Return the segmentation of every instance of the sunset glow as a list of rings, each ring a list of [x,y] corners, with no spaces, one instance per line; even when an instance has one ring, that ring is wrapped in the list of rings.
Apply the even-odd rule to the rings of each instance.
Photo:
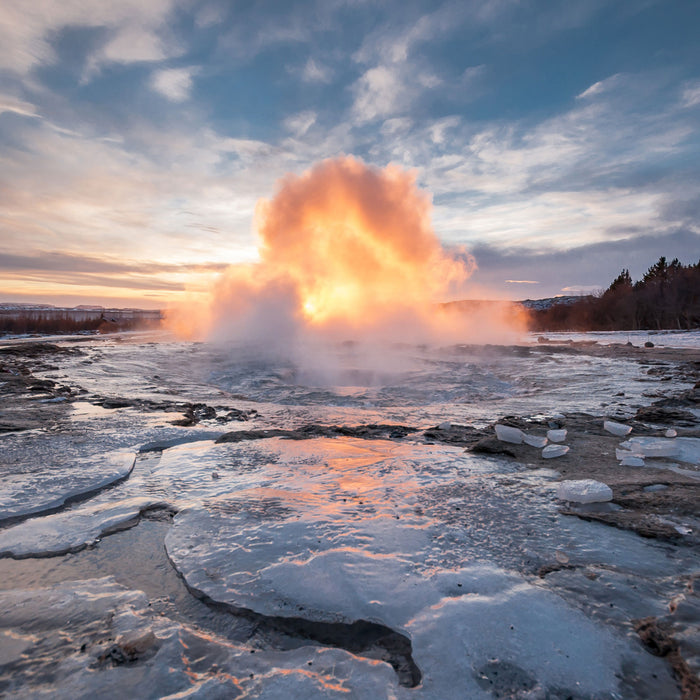
[[[268,270],[295,246],[277,237],[266,254],[260,198],[273,201],[279,180],[303,179],[322,161],[347,153],[381,173],[401,191],[399,174],[408,172],[430,202],[431,235],[448,251],[466,248],[478,264],[463,291],[467,298],[517,299],[556,296],[567,288],[601,289],[625,266],[636,279],[660,254],[690,264],[700,249],[697,200],[700,73],[694,29],[700,21],[698,3],[601,3],[567,4],[477,3],[321,3],[322,9],[302,3],[253,3],[242,7],[218,0],[194,3],[76,0],[4,1],[0,13],[0,301],[162,307],[183,304],[193,292],[207,293],[213,277],[229,266],[263,263]],[[320,221],[319,247],[331,240],[349,264],[364,255],[362,286],[370,276],[374,299],[399,287],[407,301],[438,296],[443,277],[460,278],[461,270],[442,267],[452,254],[437,258],[416,239],[412,251],[437,265],[436,277],[404,283],[392,262],[397,248],[384,249],[345,198],[342,218]],[[306,264],[285,270],[304,298],[301,308],[310,323],[327,322],[344,308],[362,309],[364,292],[335,265],[313,284],[308,281],[324,251],[318,250]],[[381,273],[393,279],[388,291],[377,280]],[[401,269],[417,271],[399,255]],[[299,216],[317,218],[308,205]],[[306,228],[303,246],[315,233]]]

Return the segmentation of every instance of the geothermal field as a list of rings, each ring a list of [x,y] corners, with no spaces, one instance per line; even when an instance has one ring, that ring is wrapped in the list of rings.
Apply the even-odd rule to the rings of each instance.
[[[511,345],[371,345],[364,342],[301,343],[282,354],[246,345],[178,341],[162,334],[2,342],[0,349],[2,478],[0,492],[0,694],[7,698],[154,697],[249,698],[697,698],[700,640],[698,485],[700,454],[698,377],[700,334],[611,334],[581,338],[523,336]],[[569,482],[584,479],[599,481],[590,504]]]
[[[522,307],[504,303],[449,305],[476,265],[466,251],[442,247],[430,225],[430,201],[416,189],[413,176],[394,168],[374,170],[351,158],[340,158],[283,181],[275,198],[258,203],[259,262],[227,268],[210,289],[166,314],[167,331],[3,341],[0,345],[2,479],[0,483],[0,693],[9,698],[412,698],[651,699],[700,697],[699,488],[700,482],[700,332],[536,337],[526,334]]]

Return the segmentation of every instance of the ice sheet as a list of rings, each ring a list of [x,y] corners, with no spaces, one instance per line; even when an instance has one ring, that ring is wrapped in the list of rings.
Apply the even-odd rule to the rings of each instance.
[[[648,457],[670,457],[686,463],[696,465],[700,464],[700,438],[687,437],[663,438],[639,436],[619,444],[623,448],[629,450],[634,454],[638,454]]]
[[[132,452],[117,451],[97,455],[90,458],[77,458],[70,470],[60,470],[46,469],[38,473],[6,475],[0,483],[0,521],[50,510],[61,506],[68,500],[82,497],[105,487],[127,477],[133,468],[136,455]]]
[[[4,530],[0,531],[0,556],[24,557],[54,555],[78,550],[97,541],[100,537],[136,523],[141,512],[168,505],[152,498],[144,497],[136,497],[113,502],[94,502],[53,515],[31,519]]]
[[[251,465],[240,446],[216,446],[233,450],[229,459],[217,458],[230,464],[229,489],[180,511],[166,538],[167,553],[194,593],[234,608],[249,608],[260,614],[333,622],[372,621],[410,635],[415,656],[425,676],[424,688],[410,691],[415,698],[481,697],[480,668],[488,675],[492,658],[507,659],[522,677],[545,689],[585,687],[590,694],[620,693],[616,674],[628,661],[652,688],[659,683],[646,665],[647,655],[623,635],[595,624],[552,594],[487,561],[519,564],[553,557],[556,546],[570,553],[571,562],[592,562],[636,572],[630,583],[660,567],[682,570],[683,563],[670,564],[666,554],[629,534],[600,526],[592,536],[590,523],[569,519],[543,524],[556,513],[543,475],[522,475],[537,490],[525,499],[522,488],[504,486],[505,477],[485,471],[483,463],[467,458],[456,462],[459,452],[434,449],[407,465],[407,455],[390,444],[374,443],[368,448],[353,440],[317,440],[289,445],[287,441],[265,440]],[[271,477],[281,467],[280,450],[294,478],[285,482]],[[245,471],[251,488],[241,488],[240,471]],[[537,650],[546,638],[546,662]],[[197,458],[191,450],[189,459],[210,459],[203,450]],[[595,673],[580,675],[580,668],[596,669]]]
[[[4,495],[43,509],[56,496],[106,477],[101,455],[117,449],[146,450],[126,480],[95,498],[55,515],[33,518],[3,532],[31,554],[92,542],[108,528],[128,524],[142,503],[166,502],[179,512],[166,539],[168,553],[193,590],[233,607],[242,606],[268,615],[330,621],[370,620],[407,633],[424,679],[421,688],[402,688],[390,666],[329,647],[283,652],[239,647],[167,618],[153,621],[144,596],[90,581],[24,599],[35,612],[0,632],[0,652],[15,664],[29,648],[33,666],[13,667],[19,695],[30,688],[62,698],[103,693],[140,695],[151,686],[208,697],[233,696],[232,676],[249,697],[488,697],[511,694],[658,698],[675,685],[663,661],[649,656],[629,634],[629,619],[662,612],[664,596],[681,591],[696,560],[680,550],[599,524],[559,515],[554,472],[464,453],[463,449],[398,441],[340,439],[297,441],[273,439],[215,446],[212,438],[230,428],[209,419],[189,428],[169,424],[178,414],[99,408],[88,402],[120,397],[230,405],[259,410],[245,428],[294,427],[309,423],[348,425],[388,422],[420,427],[492,423],[505,415],[554,417],[558,412],[591,410],[602,417],[651,401],[659,379],[631,361],[531,351],[404,348],[410,361],[381,376],[357,365],[332,385],[300,374],[294,366],[261,361],[243,362],[225,350],[197,344],[125,344],[105,341],[86,345],[86,356],[65,358],[61,381],[82,385],[89,392],[57,434],[7,435],[1,439],[16,468],[3,482]],[[169,677],[148,662],[89,670],[75,643],[61,655],[65,638],[95,640],[151,630],[160,638],[156,663],[175,670]],[[51,680],[40,671],[59,659],[59,669]],[[116,626],[96,629],[117,608]],[[672,376],[663,390],[687,386]],[[0,602],[0,628],[11,608]],[[48,627],[33,627],[45,613]]]
[[[389,664],[356,657],[342,650],[306,646],[287,652],[254,650],[205,634],[169,619],[152,615],[145,594],[124,589],[110,578],[62,583],[50,588],[28,591],[0,592],[0,641],[11,639],[16,645],[10,649],[5,645],[8,662],[0,674],[0,689],[5,697],[46,697],[66,699],[89,697],[124,697],[157,698],[182,694],[187,697],[232,698],[244,693],[251,698],[283,698],[298,697],[331,698],[364,697],[383,698],[396,697],[396,677]],[[31,661],[17,652],[17,643],[34,646]],[[85,621],[93,622],[89,634],[85,634]],[[32,629],[32,635],[17,630]]]

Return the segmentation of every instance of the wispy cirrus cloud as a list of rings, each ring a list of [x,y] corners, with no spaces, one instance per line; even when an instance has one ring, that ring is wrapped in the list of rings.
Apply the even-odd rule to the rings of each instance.
[[[33,104],[10,95],[6,95],[0,94],[0,114],[5,113],[11,113],[26,117],[38,118],[37,108]]]

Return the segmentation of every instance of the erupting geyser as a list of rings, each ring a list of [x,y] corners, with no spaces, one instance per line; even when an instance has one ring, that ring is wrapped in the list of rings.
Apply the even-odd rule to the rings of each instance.
[[[445,251],[432,229],[430,198],[416,187],[414,175],[392,165],[382,169],[370,167],[350,156],[323,161],[300,176],[288,175],[282,179],[274,199],[259,201],[254,215],[260,240],[260,262],[250,265],[232,265],[214,285],[207,308],[182,308],[168,316],[172,327],[189,337],[230,338],[246,341],[268,341],[298,334],[344,339],[379,338],[383,340],[422,341],[437,339],[448,341],[471,341],[476,327],[480,327],[480,340],[484,339],[484,322],[473,323],[463,314],[449,313],[438,304],[457,294],[475,267],[474,259],[463,250]],[[488,325],[494,327],[493,312]]]

